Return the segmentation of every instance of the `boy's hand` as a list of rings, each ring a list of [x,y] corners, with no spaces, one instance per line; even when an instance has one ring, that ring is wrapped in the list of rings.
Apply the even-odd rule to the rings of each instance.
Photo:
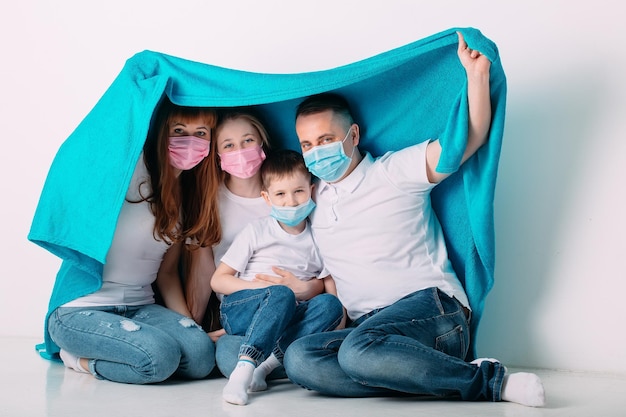
[[[324,287],[323,280],[315,279],[315,278],[305,281],[298,279],[293,273],[278,267],[272,267],[273,272],[278,276],[266,274],[257,274],[254,281],[263,282],[273,285],[283,285],[289,287],[294,293],[298,301],[299,300],[307,300],[323,292]]]

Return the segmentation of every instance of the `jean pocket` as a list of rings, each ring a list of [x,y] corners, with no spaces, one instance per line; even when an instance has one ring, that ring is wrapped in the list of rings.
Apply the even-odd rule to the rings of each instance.
[[[448,332],[437,337],[435,343],[435,349],[452,356],[463,359],[466,355],[466,350],[467,348],[463,326],[459,325]]]

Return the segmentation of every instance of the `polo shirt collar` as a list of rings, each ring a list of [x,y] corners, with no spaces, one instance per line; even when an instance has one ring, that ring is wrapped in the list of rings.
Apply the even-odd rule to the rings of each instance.
[[[318,185],[320,194],[324,192],[331,187],[338,188],[346,192],[351,193],[355,191],[364,179],[369,167],[373,165],[374,160],[370,153],[366,151],[361,161],[349,175],[341,181],[331,184],[324,181],[320,180]]]

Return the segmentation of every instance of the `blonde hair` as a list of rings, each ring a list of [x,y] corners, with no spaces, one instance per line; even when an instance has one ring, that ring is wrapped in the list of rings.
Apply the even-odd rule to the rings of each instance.
[[[217,126],[215,130],[215,139],[219,134],[219,133],[226,122],[242,119],[251,124],[257,131],[261,140],[261,145],[265,153],[269,154],[271,147],[268,134],[266,129],[258,116],[255,115],[253,110],[249,108],[233,108],[224,110],[219,114],[219,118]],[[220,166],[217,140],[213,140],[211,143],[211,149],[210,153],[214,156],[211,157],[215,166],[221,177],[221,181],[225,180],[229,174],[221,170]]]

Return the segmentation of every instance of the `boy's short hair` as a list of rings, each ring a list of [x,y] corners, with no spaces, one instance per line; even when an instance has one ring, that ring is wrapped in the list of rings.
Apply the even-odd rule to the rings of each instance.
[[[311,175],[306,166],[303,157],[300,153],[293,150],[286,149],[273,152],[267,156],[260,169],[263,189],[267,190],[273,180],[282,178],[288,175],[293,175],[299,172],[310,180],[311,180]]]

